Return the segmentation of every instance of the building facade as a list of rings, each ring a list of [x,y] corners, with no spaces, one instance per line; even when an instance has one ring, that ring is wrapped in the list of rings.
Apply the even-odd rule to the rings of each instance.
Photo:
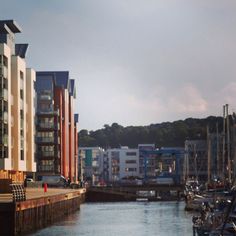
[[[36,142],[37,148],[37,175],[40,177],[46,175],[62,175],[74,182],[78,181],[77,170],[77,154],[78,140],[77,136],[78,126],[78,116],[75,117],[73,105],[76,97],[74,80],[69,79],[69,71],[50,71],[48,72],[37,72],[36,75],[37,109],[37,118],[36,116],[37,130]]]
[[[36,171],[34,136],[35,132],[34,123],[35,109],[34,105],[35,97],[34,87],[35,79],[35,71],[32,69],[27,69],[25,58],[28,44],[15,44],[15,34],[22,31],[15,21],[11,20],[7,20],[5,21],[0,21],[0,88],[1,92],[0,103],[1,103],[0,110],[0,178],[9,178],[15,181],[23,181],[27,173],[31,173]]]
[[[104,149],[103,149],[99,147],[83,147],[79,148],[79,170],[80,180],[83,181],[87,181],[91,183],[93,185],[97,185],[104,181],[104,175],[105,171],[104,166],[104,161],[105,153]]]
[[[109,175],[109,181],[112,182],[117,182],[123,180],[121,179],[135,178],[139,177],[139,150],[137,149],[131,149],[127,147],[120,147],[122,148],[109,149],[105,152],[107,152]]]
[[[138,145],[139,155],[139,169],[140,177],[144,178],[146,174],[148,178],[149,177],[153,177],[156,176],[156,172],[158,167],[156,155],[150,154],[149,154],[147,158],[147,162],[145,163],[143,151],[154,151],[155,149],[155,144],[140,144]]]

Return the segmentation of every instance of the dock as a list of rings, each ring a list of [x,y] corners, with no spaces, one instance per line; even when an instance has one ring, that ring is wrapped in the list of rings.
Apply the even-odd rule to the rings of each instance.
[[[12,194],[0,194],[0,220],[1,236],[14,236],[21,235],[26,233],[33,232],[39,229],[46,227],[59,220],[64,218],[62,217],[73,212],[74,212],[80,208],[80,204],[85,201],[85,194],[86,190],[82,188],[80,189],[68,189],[48,188],[46,193],[43,188],[26,188],[26,201],[14,202],[13,199]]]
[[[183,192],[183,186],[181,185],[130,185],[126,186],[122,186],[102,187],[92,187],[88,188],[86,195],[86,201],[89,202],[106,202],[129,201],[134,201],[145,196],[139,194],[142,192],[144,193],[146,192],[147,194],[151,191],[155,193],[154,196],[146,196],[144,197],[150,201],[170,201],[172,200],[177,201],[181,199],[181,196]],[[170,194],[172,193],[176,193],[174,195]]]

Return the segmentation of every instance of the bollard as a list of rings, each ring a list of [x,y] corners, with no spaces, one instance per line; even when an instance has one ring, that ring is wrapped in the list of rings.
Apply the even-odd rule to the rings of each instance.
[[[47,191],[47,183],[44,183],[44,193],[48,192]]]

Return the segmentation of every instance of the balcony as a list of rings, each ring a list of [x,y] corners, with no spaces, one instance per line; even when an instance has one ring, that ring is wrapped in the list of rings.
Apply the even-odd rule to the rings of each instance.
[[[38,110],[37,113],[39,115],[55,115],[59,116],[59,110],[48,109],[46,110]]]
[[[8,72],[8,71],[7,67],[6,67],[2,65],[0,65],[0,75],[3,75],[4,78],[7,78]]]
[[[4,135],[0,136],[0,144],[6,146],[8,145],[8,135]]]
[[[0,121],[5,122],[3,123],[8,123],[8,113],[4,111],[5,112],[0,112]]]
[[[40,128],[51,129],[57,128],[55,127],[58,126],[53,123],[46,123],[40,122],[42,123],[38,123],[38,127]]]
[[[43,151],[45,152],[42,151],[40,152],[38,152],[38,156],[43,157],[54,157],[55,156],[55,152],[53,151]]]
[[[8,90],[4,89],[0,89],[0,99],[3,100],[8,101]]]
[[[49,101],[52,100],[52,96],[50,95],[44,94],[39,96],[39,100]]]
[[[39,143],[54,143],[56,139],[53,137],[36,137],[36,142]]]

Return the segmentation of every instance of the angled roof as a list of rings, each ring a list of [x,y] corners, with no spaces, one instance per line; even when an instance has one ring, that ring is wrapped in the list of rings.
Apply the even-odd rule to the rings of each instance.
[[[1,27],[2,29],[3,25],[7,25],[7,26],[11,31],[13,33],[20,33],[22,31],[20,27],[17,23],[16,21],[12,20],[0,20],[0,27],[1,25],[0,29]]]
[[[15,55],[22,57],[20,58],[25,58],[28,46],[28,44],[15,44]]]
[[[74,114],[74,122],[77,123],[79,122],[79,114]]]
[[[0,34],[10,34],[11,32],[10,28],[5,24],[0,24]]]
[[[69,78],[69,71],[56,71],[55,73],[54,71],[55,81],[56,86],[66,89],[68,89],[68,91],[70,87]]]
[[[75,81],[74,79],[70,79],[69,83],[70,81],[70,87],[69,92],[70,96],[74,96],[72,97],[76,98],[76,94]]]
[[[60,87],[64,89],[68,89],[68,91],[70,87],[69,78],[69,72],[67,71],[40,71],[35,73],[37,74],[35,75],[42,76],[52,76],[54,79],[55,86]]]

